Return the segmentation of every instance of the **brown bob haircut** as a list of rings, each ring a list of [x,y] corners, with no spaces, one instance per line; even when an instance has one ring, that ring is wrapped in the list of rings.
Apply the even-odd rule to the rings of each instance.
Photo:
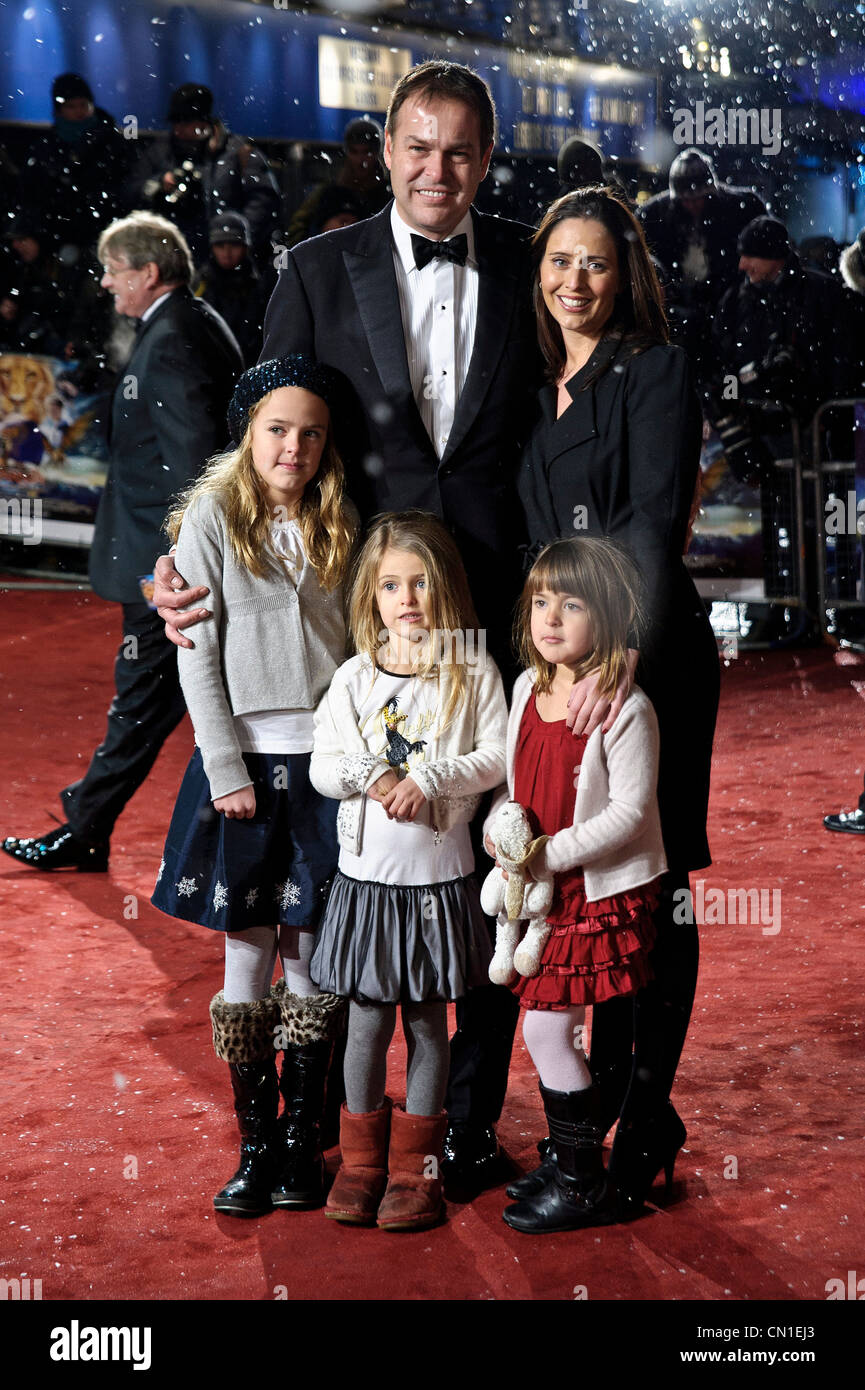
[[[669,331],[663,305],[663,294],[640,224],[622,200],[610,189],[598,184],[566,194],[548,208],[532,240],[533,300],[539,342],[550,380],[557,382],[564,373],[566,356],[561,329],[546,307],[540,285],[540,269],[551,232],[562,222],[574,218],[597,221],[607,230],[615,245],[620,285],[611,317],[604,328],[603,336],[621,335],[633,356],[651,346],[669,343]],[[581,390],[593,383],[599,372],[590,373]]]
[[[531,616],[534,597],[541,591],[578,598],[586,605],[592,633],[592,647],[574,671],[574,684],[592,671],[600,675],[600,693],[607,698],[611,697],[627,669],[627,649],[635,644],[644,626],[642,577],[636,562],[622,548],[605,538],[580,537],[553,541],[542,550],[526,578],[515,619],[515,647],[522,666],[535,672],[537,689],[542,693],[550,691],[556,667],[540,655],[531,638]]]
[[[413,68],[399,80],[392,91],[386,117],[386,129],[394,139],[396,117],[402,104],[409,98],[421,95],[447,101],[460,101],[476,113],[479,121],[481,155],[494,143],[496,112],[490,89],[481,77],[467,66],[446,60],[430,60]]]

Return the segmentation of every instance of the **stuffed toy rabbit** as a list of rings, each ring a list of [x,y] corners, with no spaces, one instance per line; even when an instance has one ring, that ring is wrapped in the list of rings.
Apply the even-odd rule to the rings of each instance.
[[[481,891],[481,904],[485,912],[497,919],[496,947],[489,969],[491,982],[508,985],[520,974],[531,977],[539,972],[541,956],[552,929],[545,920],[553,898],[553,874],[543,871],[527,879],[525,872],[549,837],[545,835],[534,838],[526,811],[518,802],[508,801],[497,812],[489,833],[496,850],[497,865],[487,876]]]

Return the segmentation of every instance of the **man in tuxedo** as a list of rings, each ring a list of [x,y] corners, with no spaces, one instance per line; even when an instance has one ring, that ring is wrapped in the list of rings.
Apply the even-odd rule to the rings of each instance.
[[[506,668],[512,666],[510,635],[513,606],[520,588],[523,525],[513,480],[541,376],[528,274],[531,228],[478,213],[471,204],[493,153],[495,112],[488,87],[473,71],[455,63],[432,61],[409,71],[392,92],[386,123],[385,152],[394,198],[383,211],[362,222],[301,243],[287,253],[267,311],[262,361],[302,350],[340,371],[347,386],[333,413],[337,442],[346,465],[348,489],[365,519],[381,510],[420,507],[446,520],[460,547],[489,649]],[[452,1185],[476,1185],[493,1171],[498,1151],[494,1128],[502,1107],[518,1006],[510,991],[491,985],[473,992],[458,1004],[448,1097],[449,1128],[445,1150]],[[202,600],[205,588],[170,590],[177,577],[167,560],[159,559],[156,596],[162,615],[179,630],[198,620],[199,610],[176,621],[175,608]]]
[[[90,557],[90,577],[95,592],[122,605],[123,638],[115,665],[116,693],[109,710],[106,734],[83,778],[61,791],[67,822],[39,838],[8,837],[1,847],[18,860],[39,869],[106,870],[114,822],[153,766],[161,746],[185,714],[174,647],[166,640],[162,621],[144,599],[140,581],[150,579],[154,559],[165,541],[160,531],[171,497],[193,479],[209,456],[225,443],[226,408],[243,361],[235,339],[220,315],[190,293],[193,263],[184,236],[167,220],[141,211],[106,228],[97,251],[104,268],[102,285],[113,294],[117,311],[137,322],[131,357],[118,372],[109,424],[110,468],[97,515]]]

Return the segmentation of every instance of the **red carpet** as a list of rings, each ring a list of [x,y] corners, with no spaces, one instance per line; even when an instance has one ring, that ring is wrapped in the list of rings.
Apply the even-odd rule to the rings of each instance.
[[[221,983],[221,939],[158,914],[148,903],[174,795],[192,742],[188,724],[175,735],[116,829],[109,875],[39,875],[4,858],[0,866],[3,942],[3,1191],[0,1277],[41,1279],[43,1299],[273,1299],[284,1286],[290,1299],[571,1300],[584,1288],[589,1299],[825,1300],[827,1281],[862,1267],[863,1078],[862,997],[865,974],[865,843],[822,830],[823,812],[853,806],[862,779],[865,672],[823,650],[743,656],[725,670],[710,827],[716,862],[705,878],[708,916],[711,888],[781,889],[780,931],[770,925],[705,925],[697,1006],[673,1098],[689,1129],[671,1205],[628,1226],[539,1238],[520,1236],[501,1222],[502,1190],[449,1210],[449,1221],[437,1231],[401,1236],[339,1227],[315,1212],[240,1221],[215,1215],[210,1196],[235,1167],[236,1143],[225,1067],[212,1056],[207,1002]],[[87,594],[0,592],[0,674],[6,768],[0,795],[0,834],[42,833],[60,812],[56,791],[79,774],[102,734],[119,628],[116,609]],[[514,1160],[527,1165],[542,1128],[534,1074],[519,1042],[500,1134]],[[401,1042],[392,1051],[394,1077],[405,1064]]]

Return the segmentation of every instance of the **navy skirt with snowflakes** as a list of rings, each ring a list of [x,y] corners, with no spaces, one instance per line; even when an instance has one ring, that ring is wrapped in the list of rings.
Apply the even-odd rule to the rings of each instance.
[[[214,810],[199,748],[195,749],[180,787],[151,903],[166,914],[216,930],[235,932],[262,925],[318,926],[338,858],[336,821],[339,802],[320,795],[309,782],[309,754],[242,754],[256,795],[256,812],[252,819],[229,819]]]

